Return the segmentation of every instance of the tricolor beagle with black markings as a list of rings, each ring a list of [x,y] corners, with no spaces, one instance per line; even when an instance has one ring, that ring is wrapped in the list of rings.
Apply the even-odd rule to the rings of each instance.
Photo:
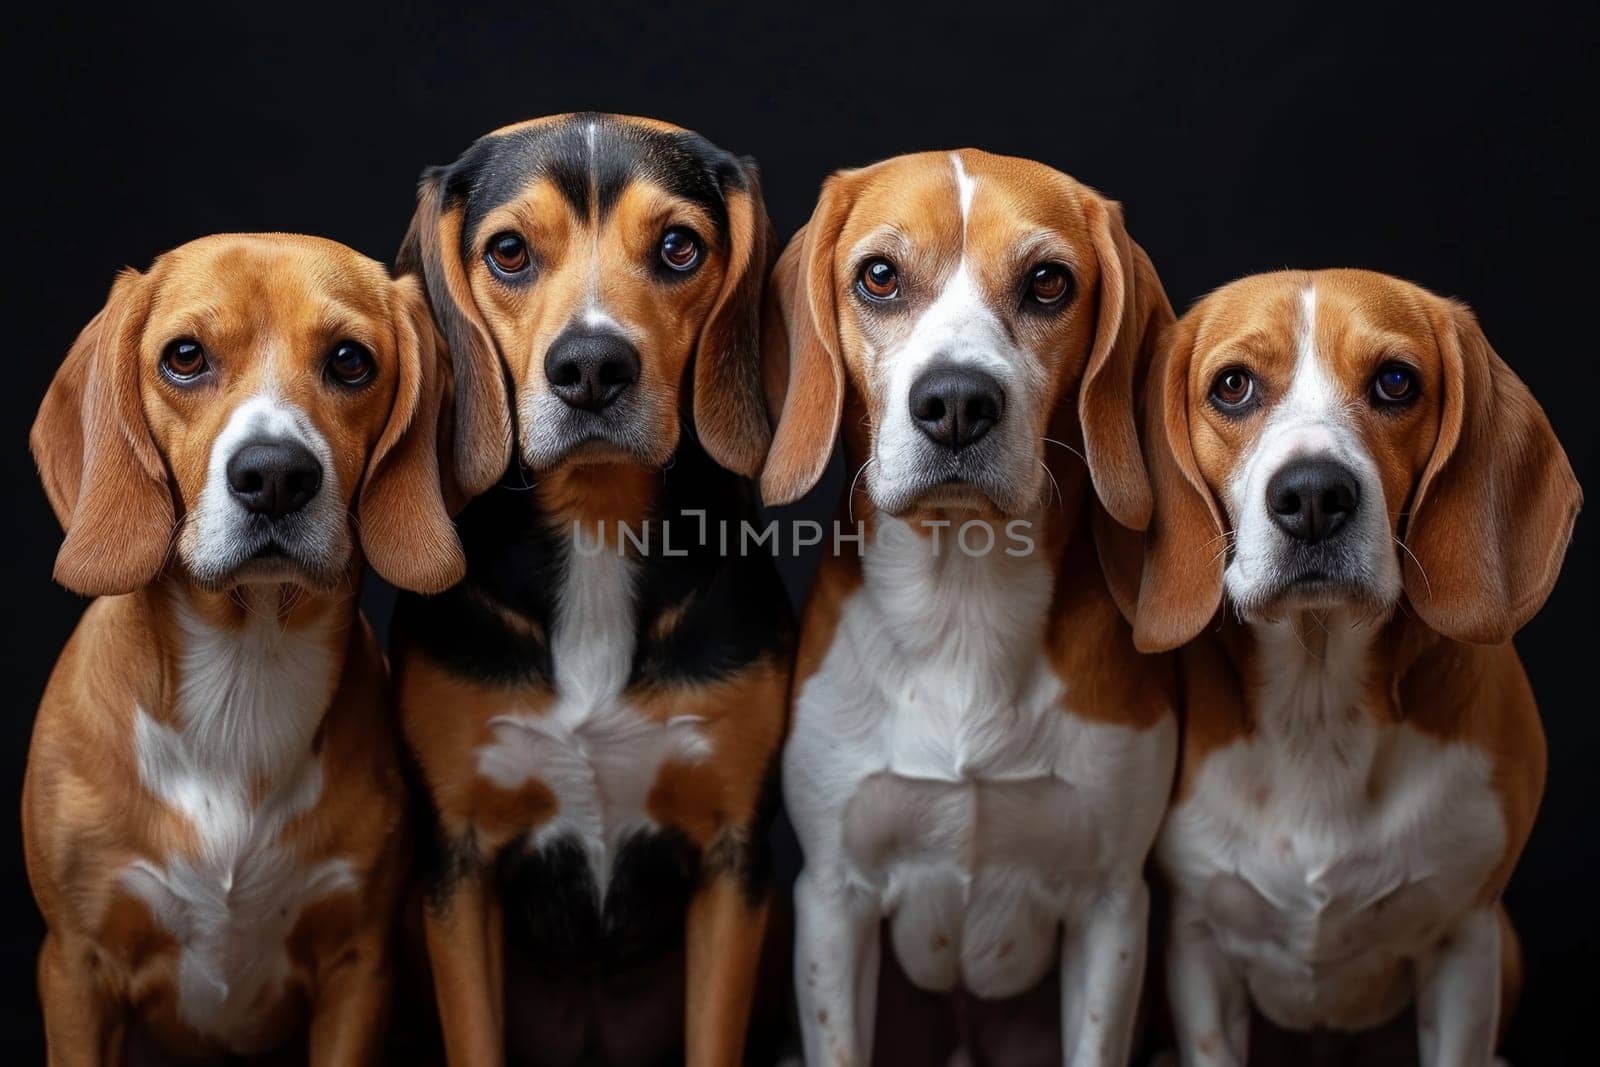
[[[1149,380],[1146,438],[1156,500],[1142,566],[1110,568],[1143,649],[1182,645],[1185,731],[1177,792],[1156,852],[1174,894],[1167,973],[1179,1058],[1187,1067],[1269,1061],[1316,1030],[1330,1041],[1395,1022],[1424,1067],[1488,1065],[1518,981],[1518,951],[1500,898],[1535,819],[1545,776],[1545,742],[1531,691],[1510,637],[1544,604],[1564,556],[1582,494],[1540,405],[1491,347],[1469,309],[1371,271],[1333,270],[1252,276],[1214,292],[1182,318]],[[1340,1062],[1380,1062],[1379,1052],[1351,1045]],[[1283,1062],[1306,1063],[1303,1047]]]
[[[328,1067],[376,1061],[390,982],[392,923],[404,891],[407,853],[398,741],[392,725],[382,656],[355,605],[363,554],[392,583],[434,591],[460,579],[463,556],[440,495],[436,448],[444,368],[421,288],[346,248],[321,239],[275,234],[210,236],[160,256],[148,273],[125,272],[56,375],[33,428],[31,442],[51,503],[67,531],[54,574],[68,588],[95,597],[53,671],[35,725],[22,804],[28,875],[48,928],[38,970],[51,1063],[115,1063],[152,1043],[183,1054],[251,1054],[299,1044],[298,1060]]]
[[[767,845],[792,648],[790,610],[770,555],[723,554],[717,528],[754,516],[752,487],[770,436],[758,361],[760,298],[774,247],[755,168],[695,134],[651,120],[580,113],[531,121],[483,136],[452,165],[427,171],[401,265],[422,274],[454,362],[453,477],[470,503],[458,518],[469,564],[466,580],[438,598],[404,597],[397,611],[396,683],[404,731],[432,804],[425,912],[429,952],[449,1062],[479,1067],[509,1059],[550,1063],[741,1063],[770,890]]]
[[[862,547],[826,554],[803,619],[783,777],[785,798],[806,856],[796,891],[796,982],[808,1064],[866,1065],[873,1057],[883,921],[900,968],[921,988],[1002,999],[1035,988],[1059,970],[1059,1027],[1049,1024],[1048,1045],[1071,1064],[1122,1065],[1128,1058],[1143,974],[1149,897],[1142,870],[1170,792],[1178,737],[1171,663],[1140,656],[1101,576],[1090,519],[1141,529],[1151,498],[1135,430],[1134,391],[1170,309],[1150,260],[1128,237],[1118,205],[1039,163],[965,150],[905,156],[829,178],[812,218],[779,259],[769,299],[769,385],[783,412],[761,482],[768,501],[791,501],[816,481],[842,428],[853,480],[838,521],[865,527]],[[878,1052],[883,1062],[943,1062],[957,1042],[981,1060],[994,1055],[998,1034],[947,1034],[946,1012]]]

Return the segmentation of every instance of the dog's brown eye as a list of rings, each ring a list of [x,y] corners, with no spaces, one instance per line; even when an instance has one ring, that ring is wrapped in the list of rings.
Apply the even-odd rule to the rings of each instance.
[[[1398,362],[1390,362],[1384,364],[1373,379],[1372,387],[1373,397],[1376,402],[1386,405],[1404,405],[1413,400],[1419,392],[1415,373],[1410,367]]]
[[[180,339],[170,343],[164,350],[161,361],[161,367],[170,378],[180,382],[191,382],[206,371],[208,364],[204,350],[199,343],[191,339]]]
[[[529,256],[526,244],[521,236],[508,231],[500,233],[491,238],[489,245],[489,257],[495,267],[503,274],[518,274],[529,265]]]
[[[1214,381],[1211,392],[1212,399],[1217,406],[1227,412],[1238,412],[1248,405],[1255,395],[1255,382],[1249,372],[1241,368],[1234,367],[1223,370]]]
[[[884,259],[878,258],[867,261],[861,270],[858,281],[859,288],[870,300],[881,301],[892,299],[898,294],[899,289],[897,272],[893,264]]]
[[[1029,295],[1036,303],[1047,306],[1053,306],[1061,302],[1069,291],[1071,278],[1066,268],[1058,264],[1043,264],[1033,269],[1029,278]]]
[[[350,341],[342,341],[330,352],[326,365],[326,372],[336,382],[345,386],[358,386],[371,379],[375,369],[375,363],[369,351],[357,343]]]
[[[685,228],[675,227],[667,231],[662,238],[660,253],[662,261],[674,271],[687,272],[696,265],[700,257],[699,243],[694,234]]]

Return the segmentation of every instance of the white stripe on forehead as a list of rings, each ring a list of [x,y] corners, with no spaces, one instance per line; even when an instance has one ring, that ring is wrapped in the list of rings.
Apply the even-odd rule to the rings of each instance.
[[[1272,404],[1257,440],[1233,472],[1229,482],[1229,497],[1236,520],[1264,493],[1267,480],[1287,461],[1303,456],[1348,457],[1353,449],[1346,439],[1348,428],[1342,391],[1319,355],[1316,340],[1316,296],[1314,283],[1308,282],[1299,294],[1297,319],[1294,332],[1295,360],[1281,394],[1270,398]]]
[[[1300,294],[1300,315],[1296,330],[1297,363],[1315,358],[1315,321],[1316,297],[1314,283],[1308,283]]]
[[[965,244],[971,205],[975,194],[976,180],[967,174],[958,153],[952,152],[951,156],[957,184],[963,234],[963,248]]]
[[[590,228],[590,247],[588,275],[586,281],[586,302],[582,317],[585,324],[593,329],[618,328],[616,321],[606,308],[602,307],[599,294],[602,262],[600,243],[600,227],[598,223]],[[598,213],[596,145],[598,122],[592,119],[586,125],[585,133],[588,152],[588,164],[591,198]]]
[[[976,189],[976,179],[968,174],[957,151],[948,154],[953,168],[962,223],[962,250],[953,272],[917,319],[900,349],[900,356],[892,371],[897,393],[906,393],[919,370],[937,359],[981,368],[1008,382],[1015,369],[1007,354],[1017,355],[1006,341],[1005,329],[984,294],[966,248],[967,225]]]
[[[1308,282],[1300,292],[1299,313],[1295,334],[1296,358],[1288,388],[1268,423],[1268,428],[1288,422],[1333,423],[1344,421],[1344,401],[1340,387],[1319,353],[1316,338],[1316,294],[1313,282]]]

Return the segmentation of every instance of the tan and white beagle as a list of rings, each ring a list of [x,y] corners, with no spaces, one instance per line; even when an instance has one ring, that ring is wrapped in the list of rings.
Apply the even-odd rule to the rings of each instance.
[[[206,237],[161,256],[147,274],[125,271],[56,374],[30,438],[50,500],[67,531],[54,574],[68,588],[97,597],[54,668],[36,721],[22,800],[27,871],[48,929],[38,968],[51,1063],[122,1062],[123,1050],[158,1045],[184,1055],[261,1053],[298,1042],[313,1064],[353,1064],[376,1059],[389,982],[391,924],[404,882],[403,797],[381,653],[355,605],[363,553],[388,580],[416,590],[440,589],[461,575],[463,555],[439,495],[436,447],[441,372],[425,300],[415,280],[391,281],[382,265],[324,239],[277,234]]]
[[[1122,1065],[1128,1058],[1144,965],[1148,900],[1143,867],[1170,792],[1177,742],[1175,679],[1165,658],[1141,658],[1101,576],[1089,516],[1099,507],[1130,528],[1145,525],[1151,498],[1134,428],[1134,385],[1171,310],[1148,258],[1127,236],[1118,205],[1039,163],[964,150],[905,156],[829,178],[812,218],[779,259],[769,297],[768,386],[781,416],[761,482],[768,502],[792,501],[819,477],[841,425],[853,480],[803,618],[783,776],[785,798],[806,857],[798,885],[795,978],[807,1063],[847,1066],[873,1058],[883,920],[898,964],[918,987],[1001,999],[1033,988],[1060,966],[1059,1037],[1068,1063]],[[878,1050],[883,1062],[924,1062],[896,1046]],[[961,1040],[971,1054],[985,1056],[982,1034]]]
[[[1517,981],[1517,947],[1500,898],[1532,825],[1545,777],[1545,744],[1532,694],[1510,638],[1544,603],[1560,566],[1582,496],[1565,455],[1537,401],[1493,350],[1466,307],[1379,273],[1337,270],[1246,277],[1206,297],[1178,323],[1148,383],[1145,445],[1156,498],[1142,566],[1109,568],[1142,649],[1182,648],[1185,728],[1178,787],[1156,853],[1174,894],[1167,976],[1179,1057],[1185,1065],[1245,1064],[1254,1013],[1271,1025],[1266,1032],[1369,1031],[1415,1006],[1414,1046],[1425,1066],[1488,1064]]]

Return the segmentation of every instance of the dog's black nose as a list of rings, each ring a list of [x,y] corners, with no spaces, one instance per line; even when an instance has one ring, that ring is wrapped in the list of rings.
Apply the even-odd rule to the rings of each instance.
[[[928,369],[913,383],[909,396],[910,414],[923,433],[937,444],[955,451],[979,441],[999,420],[1003,410],[1003,393],[998,382],[988,374],[976,369],[945,366]]]
[[[261,441],[243,445],[230,458],[226,467],[227,480],[233,496],[249,512],[275,518],[290,514],[304,507],[319,491],[322,478],[321,463],[305,445],[292,441]]]
[[[630,386],[638,380],[640,369],[639,357],[635,348],[620,336],[601,334],[564,334],[551,345],[545,360],[545,373],[553,393],[571,407],[591,412],[599,412],[611,404]]]
[[[1291,537],[1308,544],[1318,543],[1334,535],[1355,512],[1359,502],[1359,488],[1353,473],[1341,464],[1325,459],[1305,459],[1288,463],[1272,476],[1266,490],[1268,508],[1274,522]]]

